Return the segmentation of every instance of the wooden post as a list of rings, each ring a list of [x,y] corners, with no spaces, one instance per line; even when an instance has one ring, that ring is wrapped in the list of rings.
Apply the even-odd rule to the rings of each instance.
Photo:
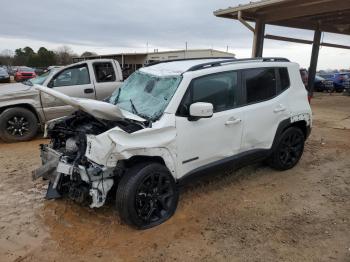
[[[265,23],[259,19],[256,22],[255,26],[254,39],[253,44],[252,57],[254,58],[258,57],[262,57],[263,53],[264,40],[265,28]]]
[[[314,38],[313,43],[312,52],[309,70],[308,79],[308,88],[309,94],[312,98],[313,94],[314,86],[314,82],[316,74],[317,67],[319,54],[320,45],[321,37],[322,32],[320,30],[316,30],[314,34]]]

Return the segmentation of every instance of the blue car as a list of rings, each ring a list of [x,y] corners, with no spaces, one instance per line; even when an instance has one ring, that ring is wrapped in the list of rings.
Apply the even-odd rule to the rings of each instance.
[[[1,67],[0,68],[0,82],[3,82],[10,83],[10,77],[6,69]]]
[[[325,74],[321,74],[320,76],[327,80],[329,80],[333,82],[333,90],[337,92],[343,92],[345,88],[345,86],[346,80],[350,78],[350,72],[343,72],[341,73]]]
[[[314,87],[314,91],[319,92],[329,91],[328,90],[326,84],[326,80],[324,78],[317,75],[315,76]]]

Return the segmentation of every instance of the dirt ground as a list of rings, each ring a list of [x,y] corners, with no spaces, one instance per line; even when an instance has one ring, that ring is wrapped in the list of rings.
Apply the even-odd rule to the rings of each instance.
[[[193,184],[183,189],[176,215],[164,224],[146,231],[138,231],[121,223],[112,203],[106,207],[95,210],[80,206],[68,200],[47,201],[43,199],[46,187],[43,181],[32,182],[31,171],[39,165],[39,156],[38,145],[47,141],[40,139],[28,143],[0,144],[0,261],[200,261],[350,261],[350,97],[338,95],[318,95],[312,102],[314,114],[314,126],[311,137],[307,142],[305,152],[299,165],[293,169],[285,172],[277,172],[261,164],[250,166],[237,171],[227,170],[208,180]]]

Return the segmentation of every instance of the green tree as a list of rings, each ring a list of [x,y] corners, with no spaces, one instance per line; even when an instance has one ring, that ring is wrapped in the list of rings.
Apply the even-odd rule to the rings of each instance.
[[[34,55],[35,54],[34,50],[30,47],[26,46],[28,47],[23,48],[24,55],[25,54],[28,58],[30,55]]]
[[[28,47],[20,48],[15,50],[15,58],[14,56],[15,64],[18,65],[25,65],[34,66],[35,62],[35,57],[34,59],[35,54],[34,50],[30,47],[26,46]]]
[[[40,47],[37,53],[37,57],[38,63],[40,67],[46,67],[57,64],[56,63],[56,56],[54,52],[46,49],[45,47]]]
[[[44,47],[40,47],[37,53],[35,53],[33,49],[30,47],[26,47],[24,48],[20,48],[15,50],[14,63],[16,65],[24,65],[32,67],[39,67],[44,68],[56,64],[56,55],[53,51],[49,50]]]
[[[14,65],[25,65],[27,61],[25,53],[22,49],[23,48],[19,48],[15,50],[14,63]]]

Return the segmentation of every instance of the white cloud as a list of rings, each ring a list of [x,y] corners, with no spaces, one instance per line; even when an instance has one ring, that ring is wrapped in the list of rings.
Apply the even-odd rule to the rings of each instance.
[[[214,48],[226,51],[226,46],[240,57],[246,57],[251,55],[252,33],[237,21],[226,19],[218,18],[213,15],[213,10],[250,2],[247,0],[219,0],[213,1],[193,0],[189,1],[183,0],[171,1],[157,0],[141,1],[143,0],[123,1],[105,0],[101,1],[89,0],[72,1],[68,0],[52,1],[30,0],[19,0],[6,3],[6,12],[2,12],[2,19],[0,35],[0,49],[13,49],[26,46],[30,46],[37,50],[41,45],[53,49],[63,45],[69,45],[76,53],[81,53],[87,50],[103,54],[121,52],[146,52],[146,43],[149,42],[149,51],[157,48],[161,50],[170,49],[183,49],[187,40],[189,48]],[[308,67],[311,50],[311,46],[266,40],[264,56],[283,56],[299,63],[304,67]],[[322,48],[320,54],[319,68],[350,68],[350,51],[331,48]],[[302,38],[312,40],[313,35],[311,31],[290,29],[268,26],[267,33]],[[349,43],[350,37],[325,33],[324,41],[345,44]]]

